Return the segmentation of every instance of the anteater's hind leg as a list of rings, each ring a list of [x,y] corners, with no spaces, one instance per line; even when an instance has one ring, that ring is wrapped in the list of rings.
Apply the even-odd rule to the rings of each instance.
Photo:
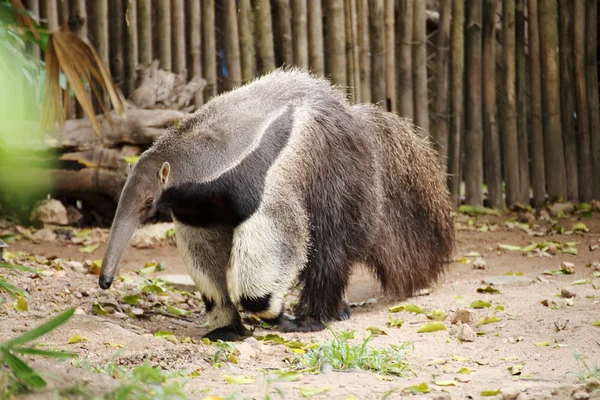
[[[232,240],[232,228],[213,228],[207,229],[188,226],[177,223],[176,228],[177,233],[176,237],[178,246],[183,256],[186,267],[202,295],[206,308],[208,323],[213,330],[204,336],[211,340],[238,341],[252,334],[244,327],[237,309],[231,301],[227,291],[227,279],[226,274]]]
[[[306,264],[309,233],[306,215],[298,203],[290,199],[271,199],[267,200],[253,216],[236,228],[234,235],[230,261],[231,270],[228,282],[233,302],[247,311],[272,324],[279,324],[284,318],[284,297],[297,277],[299,272]]]

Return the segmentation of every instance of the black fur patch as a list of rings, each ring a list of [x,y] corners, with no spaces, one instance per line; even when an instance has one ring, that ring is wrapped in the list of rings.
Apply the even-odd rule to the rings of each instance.
[[[229,325],[223,327],[217,328],[207,333],[203,337],[207,338],[213,342],[217,342],[218,340],[225,341],[241,341],[247,337],[252,336],[252,331],[247,329],[241,322],[238,316],[236,320]]]
[[[210,299],[203,295],[202,294],[202,299],[204,304],[205,304],[206,311],[207,313],[211,312],[214,308],[215,307],[215,303],[214,300]]]
[[[269,126],[268,130],[264,134],[258,147],[239,164],[216,179],[209,182],[189,182],[166,190],[160,198],[160,209],[170,209],[177,220],[185,224],[198,227],[209,227],[219,225],[237,226],[246,220],[255,212],[259,205],[262,197],[267,172],[279,154],[287,144],[292,128],[294,109],[290,108]]]
[[[266,311],[270,306],[270,302],[272,295],[271,293],[267,294],[267,295],[255,298],[245,296],[241,296],[240,301],[240,305],[246,310],[250,312],[255,313]]]
[[[283,332],[316,332],[324,330],[326,327],[326,325],[317,319],[312,317],[304,317],[299,319],[290,319],[288,318],[280,319],[279,324],[279,330]]]

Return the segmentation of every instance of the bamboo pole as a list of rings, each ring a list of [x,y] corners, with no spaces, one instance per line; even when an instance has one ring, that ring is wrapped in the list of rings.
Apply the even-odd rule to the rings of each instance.
[[[137,0],[125,0],[124,2],[126,21],[127,21],[126,30],[127,36],[125,52],[125,83],[126,95],[129,96],[135,90],[136,76],[136,69],[139,62],[138,41],[137,7]]]
[[[415,124],[421,127],[425,132],[429,132],[429,120],[427,74],[427,52],[426,47],[427,43],[426,26],[426,16],[425,1],[415,0],[413,31],[413,48],[412,52],[413,60],[414,104]]]
[[[33,13],[38,19],[41,17],[40,10],[40,4],[39,0],[27,0],[25,3],[27,9]],[[35,59],[41,59],[41,54],[40,47],[35,43],[28,41],[26,45],[28,53]]]
[[[452,0],[451,41],[451,115],[448,170],[448,184],[451,194],[453,206],[458,207],[460,204],[460,189],[462,169],[461,164],[463,124],[464,78],[464,9],[465,5],[464,0]]]
[[[308,53],[307,13],[307,0],[292,0],[292,5],[293,11],[292,15],[293,21],[293,59],[296,66],[303,69],[308,69],[309,62]]]
[[[172,41],[171,45],[172,49],[172,68],[175,73],[181,73],[187,70],[186,65],[186,36],[185,32],[186,28],[185,23],[185,7],[184,0],[171,0],[171,7]]]
[[[559,46],[560,68],[561,120],[565,155],[565,161],[567,181],[567,199],[571,201],[575,201],[579,200],[578,173],[577,142],[575,112],[576,105],[574,85],[575,86],[573,71],[574,67],[573,62],[573,55],[574,43],[573,39],[574,29],[572,12],[574,3],[569,0],[559,0]],[[582,58],[582,72],[584,71]],[[585,75],[582,76],[585,83]],[[582,21],[585,26],[585,20]]]
[[[371,75],[371,101],[385,109],[386,91],[386,84],[385,79],[386,75],[385,64],[385,47],[384,24],[384,0],[369,0],[369,10],[370,46],[372,64]]]
[[[318,76],[322,76],[324,73],[324,46],[323,37],[322,14],[322,7],[321,0],[309,0],[308,15],[308,36],[309,66],[312,73]]]
[[[597,200],[600,200],[600,117],[599,113],[600,107],[599,103],[598,82],[597,51],[597,24],[598,20],[597,16],[598,4],[598,0],[587,0],[586,15],[586,29],[587,33],[586,40],[586,60],[587,84],[590,89],[588,93],[589,98],[590,116],[590,128],[592,156],[592,168],[593,182],[590,184],[593,186],[592,197]]]
[[[515,48],[516,43],[515,26],[515,4],[514,0],[503,0],[503,56],[504,88],[505,92],[504,107],[505,111],[503,117],[503,156],[504,176],[506,191],[506,203],[508,207],[512,207],[518,202],[519,196],[519,171],[517,119],[516,102],[516,71]]]
[[[87,21],[88,17],[86,7],[86,0],[70,0],[70,9],[71,17],[76,18],[79,22],[77,26],[76,32],[79,37],[86,42],[89,43],[88,30],[88,25]],[[55,2],[55,0],[46,0],[49,2]],[[83,117],[83,114],[79,115],[78,113],[78,117]]]
[[[516,0],[515,10],[516,14],[515,20],[516,24],[516,94],[519,159],[519,201],[523,204],[529,205],[530,201],[530,186],[528,130],[527,126],[528,116],[527,91],[527,79],[525,50],[526,46],[526,34],[525,11],[524,0]]]
[[[352,39],[352,19],[351,0],[344,0],[344,15],[345,37],[346,45],[345,43],[346,59],[346,73],[348,85],[347,92],[352,102],[357,103],[358,101],[358,87],[354,86],[355,74],[353,59],[354,59],[353,54],[354,51]]]
[[[277,14],[273,21],[277,28],[277,32],[274,35],[274,41],[276,49],[276,53],[278,61],[277,64],[288,65],[294,65],[292,38],[291,12],[290,9],[290,0],[276,0],[277,9],[276,7]]]
[[[204,102],[208,101],[217,94],[217,77],[216,54],[215,27],[215,15],[214,0],[201,0],[202,8],[202,48],[203,50],[202,55],[203,59],[202,68],[206,84],[204,92]]]
[[[275,69],[274,43],[273,36],[271,14],[270,4],[268,0],[256,0],[255,23],[255,29],[256,43],[258,50],[258,70],[261,75],[269,72]]]
[[[252,33],[252,28],[253,24],[252,17],[252,9],[250,0],[239,0],[239,24],[240,44],[242,79],[242,83],[246,83],[253,79],[256,71],[254,45],[254,37]]]
[[[491,208],[504,209],[504,203],[502,185],[502,164],[496,112],[497,108],[496,95],[496,17],[498,0],[485,0],[482,20],[483,36],[482,78],[483,86],[483,140],[484,162],[484,176],[488,191],[488,198]]]
[[[561,110],[558,53],[558,17],[556,0],[539,0],[540,51],[541,55],[541,72],[543,77],[542,84],[542,97],[544,137],[545,164],[547,180],[548,200],[552,202],[566,200],[566,179],[564,149],[563,145],[561,123]]]
[[[369,27],[368,0],[357,0],[358,26],[359,54],[359,76],[361,92],[360,95],[361,101],[367,103],[371,102],[371,65],[370,52]]]
[[[147,67],[153,62],[152,39],[152,0],[138,0],[138,23],[139,27],[138,36],[139,62],[143,67]]]
[[[57,4],[57,0],[44,0],[42,4],[42,14],[46,21],[45,27],[50,31],[56,31],[59,26],[58,13]]]
[[[57,5],[58,5],[58,20],[60,26],[64,26],[66,24],[68,25],[70,13],[69,6],[69,2],[65,0],[61,0]],[[39,16],[39,12],[37,15]]]
[[[351,35],[352,59],[348,61],[353,64],[353,70],[354,74],[352,83],[355,97],[355,102],[358,103],[362,102],[360,86],[360,62],[358,30],[357,0],[348,0],[350,9],[351,19],[350,17],[351,27],[350,31]]]
[[[170,0],[158,0],[156,4],[157,5],[158,19],[158,47],[160,64],[160,68],[167,71],[172,71],[172,56],[171,37],[172,33],[171,24],[171,11]]]
[[[397,88],[398,110],[399,115],[410,119],[414,119],[413,77],[412,45],[413,39],[414,0],[401,1],[398,7],[398,15],[396,29],[397,57],[398,63],[397,74]]]
[[[384,8],[385,44],[385,60],[386,82],[387,111],[397,112],[396,86],[395,44],[395,17],[394,13],[395,5],[395,0],[385,0]]]
[[[467,0],[466,17],[467,21],[465,35],[465,63],[468,67],[466,82],[465,127],[465,174],[466,204],[474,206],[483,206],[482,190],[483,178],[483,161],[482,157],[483,147],[482,120],[482,63],[481,59],[482,27],[482,0]]]
[[[186,3],[186,13],[187,35],[188,49],[187,70],[188,68],[190,78],[197,76],[203,77],[202,70],[202,45],[201,41],[202,33],[202,23],[201,0],[188,0]],[[200,107],[204,102],[204,92],[201,90],[196,93],[194,100],[196,108]]]
[[[242,77],[241,73],[240,54],[238,28],[237,23],[236,0],[223,0],[224,25],[225,35],[224,34],[225,58],[228,72],[225,81],[225,86],[226,90],[232,90],[241,85],[241,81]]]
[[[124,64],[125,66],[124,53],[125,43],[123,39],[125,35],[125,16],[123,6],[123,0],[110,0],[108,14],[110,30],[108,30],[109,38],[110,69],[112,77],[115,83],[123,93],[125,90],[125,73]]]
[[[347,86],[346,60],[345,39],[344,0],[326,0],[325,3],[327,8],[326,17],[326,45],[327,69],[326,71],[334,85]]]
[[[436,146],[445,167],[447,165],[449,133],[449,105],[448,101],[449,91],[449,42],[450,36],[451,0],[442,0],[440,3],[440,20],[437,47],[437,64],[438,76],[436,84],[435,104],[436,116],[436,130],[435,134],[436,142]]]
[[[105,1],[94,1],[92,4],[92,15],[94,22],[94,30],[93,34],[95,47],[103,62],[108,66],[109,64],[109,51],[108,28],[108,3]]]
[[[574,78],[576,95],[577,125],[577,134],[579,142],[580,155],[579,160],[579,177],[582,183],[579,188],[579,198],[583,201],[590,201],[592,197],[592,187],[590,183],[593,181],[592,174],[592,161],[590,133],[588,95],[587,91],[585,63],[586,11],[584,1],[578,1],[573,3],[573,43],[574,65]],[[562,2],[561,7],[566,6]]]
[[[530,75],[531,117],[531,150],[532,166],[531,177],[533,192],[533,206],[538,208],[544,205],[546,196],[545,176],[544,143],[542,121],[541,80],[541,70],[539,18],[538,11],[538,0],[528,0],[527,4],[528,8],[528,39],[529,55],[528,59]]]

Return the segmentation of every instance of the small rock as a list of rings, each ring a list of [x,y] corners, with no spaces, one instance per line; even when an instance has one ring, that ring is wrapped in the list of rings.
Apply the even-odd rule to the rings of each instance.
[[[43,228],[35,232],[32,236],[35,240],[42,242],[48,242],[55,241],[57,236],[53,231],[47,228]]]
[[[539,216],[540,220],[545,221],[551,221],[551,218],[549,212],[545,210],[541,210],[539,213]]]
[[[172,285],[176,289],[189,292],[193,292],[197,290],[196,285],[192,279],[189,275],[184,275],[172,274],[170,275],[161,275],[160,278],[166,282]]]
[[[84,267],[83,263],[76,261],[68,261],[64,263],[64,265],[69,267],[75,272],[86,274],[90,271]]]
[[[533,225],[537,222],[535,217],[531,212],[527,212],[523,214],[522,213],[521,219],[531,225]]]
[[[470,326],[466,324],[462,324],[458,334],[457,337],[460,341],[474,342],[477,337],[476,333],[472,330]]]
[[[470,376],[466,375],[458,375],[457,377],[456,375],[456,380],[459,382],[467,383],[471,381],[473,379]]]
[[[83,309],[79,308],[76,308],[75,312],[74,310],[74,314],[79,315],[85,315],[86,313]]]
[[[235,346],[239,352],[241,358],[254,358],[256,355],[256,351],[249,343],[243,342],[236,345]]]
[[[67,208],[67,216],[69,225],[73,226],[80,222],[83,218],[83,215],[78,209],[71,205],[70,204]]]
[[[600,212],[600,200],[591,200],[590,204],[591,204],[594,209],[598,212]]]
[[[80,292],[76,291],[77,292],[73,292],[73,295],[77,298],[82,298],[83,296]]]
[[[519,396],[521,392],[519,389],[510,389],[512,388],[504,389],[503,387],[502,392],[502,399],[505,400],[516,400]]]
[[[552,243],[548,245],[548,247],[547,252],[552,255],[556,255],[558,252],[558,250],[555,244],[553,243]]]
[[[244,338],[244,342],[252,346],[256,346],[259,343],[257,339],[256,338],[251,336],[245,339]]]
[[[131,313],[136,316],[140,316],[144,314],[144,310],[140,308],[134,307],[131,308]]]
[[[126,314],[119,311],[115,311],[113,315],[118,318],[123,319],[127,318],[128,316]]]
[[[333,369],[332,365],[328,363],[324,363],[321,368],[321,373],[324,374],[328,374],[332,372],[333,370]]]
[[[572,298],[576,296],[576,294],[570,290],[566,288],[562,288],[561,291],[561,296],[565,298]]]
[[[572,398],[576,400],[587,400],[589,397],[589,395],[585,389],[578,389],[572,393]]]
[[[596,261],[594,262],[590,265],[590,266],[593,272],[594,271],[600,271],[600,262]]]
[[[37,225],[49,224],[52,225],[68,225],[69,221],[67,215],[67,210],[59,200],[54,199],[50,199],[37,203],[30,217],[31,222]]]
[[[480,257],[479,257],[475,259],[472,264],[474,270],[475,269],[486,269],[486,262]]]
[[[522,286],[528,285],[533,283],[533,279],[525,276],[511,275],[501,275],[499,276],[488,276],[483,279],[483,283],[488,285],[495,286],[503,285]]]
[[[569,214],[574,212],[575,211],[575,207],[573,203],[569,202],[565,203],[554,203],[550,208],[550,212],[553,216],[557,216],[561,211],[565,214]]]
[[[569,274],[571,274],[575,273],[575,266],[573,263],[564,261],[562,262],[561,263],[561,270]]]
[[[452,321],[453,325],[459,322],[463,324],[467,324],[471,322],[473,318],[473,313],[471,310],[465,309],[461,309],[457,310]]]

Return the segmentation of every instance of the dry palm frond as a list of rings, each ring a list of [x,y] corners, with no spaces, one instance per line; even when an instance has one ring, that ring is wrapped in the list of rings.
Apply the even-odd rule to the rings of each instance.
[[[91,100],[86,93],[85,82],[88,82],[97,99],[101,99],[100,90],[107,92],[115,111],[121,115],[125,109],[125,99],[114,83],[107,68],[94,48],[69,30],[64,28],[50,34],[45,54],[46,72],[46,97],[44,106],[43,121],[44,129],[58,121],[60,129],[64,125],[65,117],[65,111],[69,104],[69,89],[72,88],[74,94],[97,135],[101,137],[101,128],[95,114]],[[62,69],[67,81],[66,91],[61,90],[59,80],[59,74]],[[112,125],[113,121],[108,110],[104,106],[103,101],[99,101],[108,122]]]
[[[15,15],[15,19],[18,25],[22,27],[27,27],[35,39],[38,40],[39,36],[36,28],[34,23],[31,18],[27,13],[27,11],[23,4],[21,0],[9,0],[13,8],[16,9]]]

